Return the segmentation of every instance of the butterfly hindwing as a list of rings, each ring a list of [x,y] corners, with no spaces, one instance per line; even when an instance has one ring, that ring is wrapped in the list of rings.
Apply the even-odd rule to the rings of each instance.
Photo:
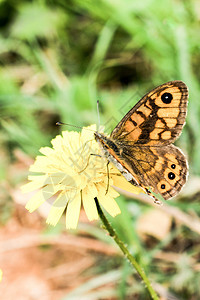
[[[188,171],[186,158],[179,148],[178,148],[173,145],[167,145],[162,147],[133,147],[135,148],[124,147],[124,151],[123,151],[118,159],[125,167],[137,180],[144,189],[149,187],[157,194],[161,194],[164,199],[166,200],[174,196],[179,192],[186,181]]]

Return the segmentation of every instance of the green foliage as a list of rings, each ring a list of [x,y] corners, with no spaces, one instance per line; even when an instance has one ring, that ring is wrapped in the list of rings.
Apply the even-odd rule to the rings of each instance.
[[[31,3],[33,4],[27,3],[23,3],[17,7],[18,13],[17,17],[11,29],[12,36],[18,39],[27,40],[33,40],[37,37],[45,38],[49,38],[52,36],[56,35],[56,31],[60,29],[60,25],[64,25],[66,21],[64,14],[60,11],[58,9],[54,10],[36,2]]]

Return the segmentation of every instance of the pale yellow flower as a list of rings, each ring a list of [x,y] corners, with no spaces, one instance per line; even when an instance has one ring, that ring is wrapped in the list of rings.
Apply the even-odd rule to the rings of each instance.
[[[81,204],[82,203],[87,216],[90,221],[98,219],[97,209],[93,198],[97,197],[100,203],[109,214],[114,217],[121,212],[114,198],[118,197],[119,193],[111,186],[118,186],[123,189],[131,191],[139,194],[142,190],[131,185],[125,179],[115,167],[109,164],[109,188],[108,184],[107,160],[103,157],[98,145],[94,138],[94,132],[97,126],[93,125],[89,127],[83,128],[81,133],[70,131],[64,131],[51,141],[53,148],[47,147],[41,148],[40,151],[44,156],[37,156],[34,163],[30,168],[31,172],[39,173],[38,175],[34,174],[27,178],[31,181],[22,187],[22,192],[28,192],[37,190],[36,194],[28,201],[26,208],[31,212],[35,211],[38,207],[46,201],[50,203],[50,198],[53,197],[54,201],[51,208],[46,222],[52,225],[57,224],[65,209],[66,209],[66,228],[76,228],[78,221],[80,212]]]

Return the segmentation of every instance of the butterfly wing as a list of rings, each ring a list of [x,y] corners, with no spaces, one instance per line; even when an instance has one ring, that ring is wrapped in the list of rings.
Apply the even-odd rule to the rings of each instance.
[[[128,112],[111,133],[111,137],[112,139],[136,145],[155,146],[167,145],[170,144],[177,139],[181,132],[184,124],[187,110],[188,90],[186,85],[181,81],[170,81],[154,89],[148,93]]]
[[[110,137],[115,144],[121,149],[120,154],[116,159],[121,164],[132,174],[136,182],[147,191],[148,194],[153,195],[149,190],[149,186],[155,194],[160,194],[166,200],[176,195],[180,190],[186,181],[188,170],[186,158],[180,150],[170,143],[175,141],[180,134],[184,125],[187,110],[188,94],[187,86],[181,81],[170,81],[154,89],[143,97],[124,117],[114,129]]]
[[[181,189],[186,182],[188,170],[187,163],[186,159],[181,150],[173,145],[168,145],[161,147],[142,147],[138,146],[134,147],[124,147],[121,156],[121,162],[140,184],[146,191],[149,187],[157,194],[161,194],[165,200],[175,196]]]

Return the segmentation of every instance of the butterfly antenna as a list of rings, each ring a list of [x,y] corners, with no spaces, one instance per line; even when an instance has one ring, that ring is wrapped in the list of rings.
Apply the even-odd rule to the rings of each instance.
[[[98,119],[97,130],[98,131],[100,127],[100,119],[99,106],[99,100],[97,100],[97,115]]]
[[[79,126],[66,123],[60,122],[56,122],[56,125],[62,126],[60,125],[65,125],[77,128],[82,129],[88,130],[94,132],[96,131],[91,129],[90,129]]]

